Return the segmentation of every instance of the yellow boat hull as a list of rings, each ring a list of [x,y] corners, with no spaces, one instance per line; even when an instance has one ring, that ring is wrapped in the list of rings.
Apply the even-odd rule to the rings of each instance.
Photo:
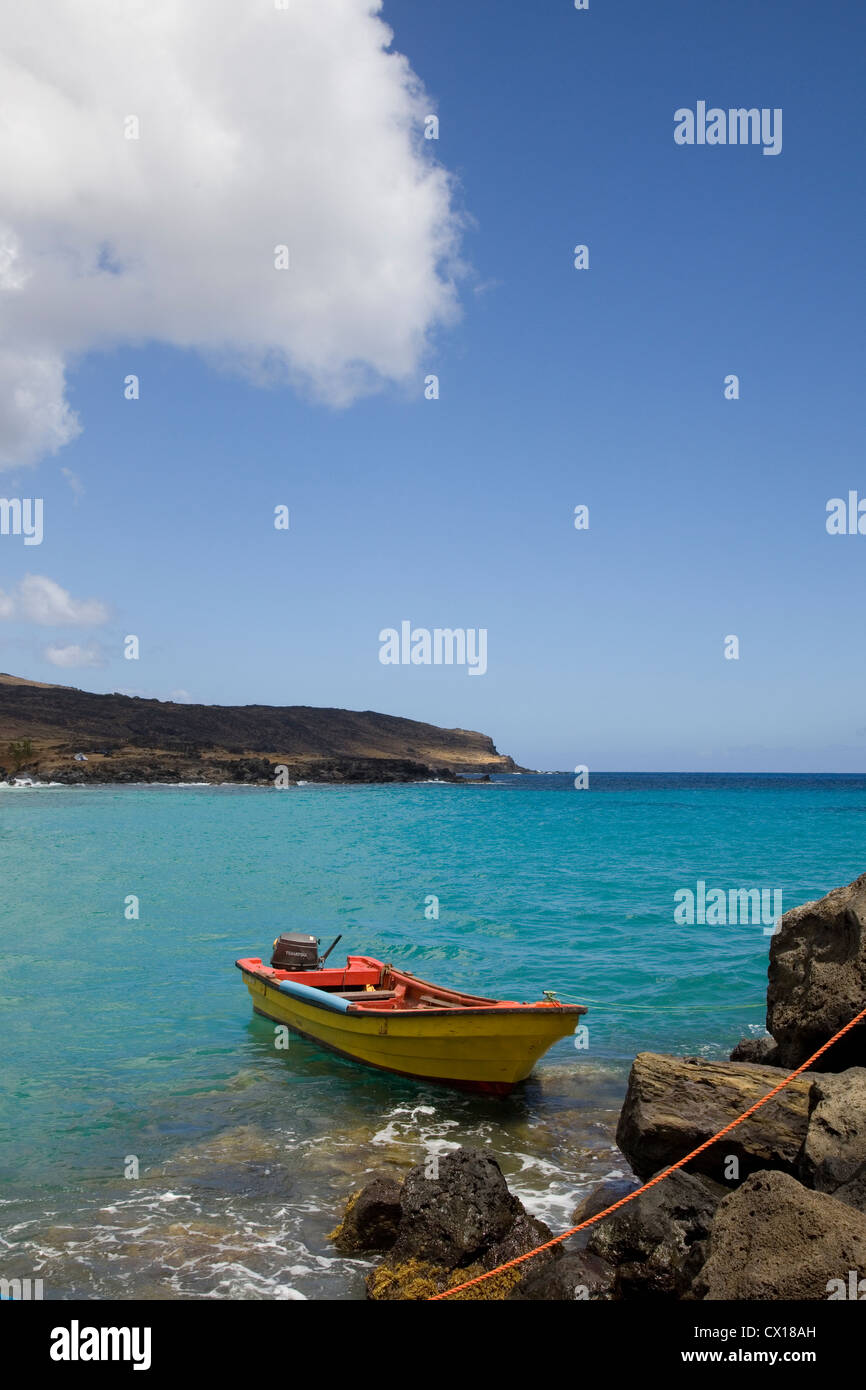
[[[386,1013],[333,1013],[284,993],[256,975],[242,971],[256,1013],[355,1061],[410,1077],[495,1093],[506,1093],[529,1075],[537,1060],[559,1039],[573,1033],[581,1011],[574,1007],[478,1009],[474,1011]]]

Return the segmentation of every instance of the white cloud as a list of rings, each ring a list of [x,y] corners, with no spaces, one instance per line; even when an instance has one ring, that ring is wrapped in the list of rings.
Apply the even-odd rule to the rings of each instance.
[[[49,351],[30,353],[20,351],[4,342],[8,325],[0,327],[0,467],[36,462],[43,454],[54,454],[80,432],[78,418],[65,401],[65,369],[61,357]],[[0,309],[7,306],[0,286]]]
[[[56,645],[45,647],[43,655],[50,663],[61,668],[73,668],[96,667],[102,666],[104,662],[100,648],[95,644],[84,646],[73,644],[63,646]]]
[[[69,592],[48,577],[27,574],[8,595],[0,589],[0,619],[28,622],[46,626],[74,626],[99,625],[108,620],[107,606],[96,599],[75,600]]]
[[[280,11],[268,0],[45,0],[7,15],[0,66],[0,175],[4,226],[0,228],[0,386],[0,464],[30,461],[72,439],[80,427],[65,398],[64,371],[85,351],[129,343],[129,372],[136,371],[135,345],[150,339],[192,349],[257,380],[300,383],[328,402],[342,405],[387,380],[410,381],[422,372],[431,330],[455,316],[454,266],[458,232],[449,176],[434,161],[421,133],[430,105],[405,57],[386,49],[392,34],[379,17],[382,0],[296,0]],[[274,247],[289,246],[290,270],[274,270]],[[124,121],[131,115],[140,121],[140,139],[124,139]]]

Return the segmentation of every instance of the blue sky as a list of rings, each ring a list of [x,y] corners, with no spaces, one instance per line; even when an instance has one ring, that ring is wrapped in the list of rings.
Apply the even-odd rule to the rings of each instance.
[[[848,3],[592,3],[584,14],[562,0],[532,6],[511,0],[386,0],[383,15],[441,119],[433,156],[452,174],[462,225],[459,321],[433,330],[412,377],[339,409],[291,383],[263,388],[202,353],[165,342],[123,341],[77,354],[68,371],[68,395],[84,429],[56,453],[0,479],[6,495],[45,497],[45,540],[37,550],[13,536],[0,539],[4,591],[34,570],[109,609],[97,631],[3,623],[3,669],[38,679],[216,703],[308,704],[366,708],[487,732],[522,764],[547,768],[862,772],[866,766],[866,645],[860,640],[866,536],[828,536],[826,501],[866,485],[863,457],[863,14]],[[488,629],[488,673],[473,680],[464,668],[381,666],[378,633],[406,618],[416,625]],[[784,149],[774,158],[753,147],[677,147],[673,112],[703,99],[720,107],[783,108]],[[102,666],[60,670],[42,655],[52,641],[96,644]],[[122,638],[140,636],[141,659],[123,660]],[[273,530],[273,507],[290,507],[290,531]],[[575,244],[590,246],[590,270],[572,268]],[[123,399],[125,374],[140,376],[141,399]],[[590,530],[573,529],[574,506],[590,506]],[[723,399],[726,374],[740,376],[740,400]],[[440,399],[424,399],[425,374],[440,376]],[[740,660],[724,659],[725,635],[740,637]]]

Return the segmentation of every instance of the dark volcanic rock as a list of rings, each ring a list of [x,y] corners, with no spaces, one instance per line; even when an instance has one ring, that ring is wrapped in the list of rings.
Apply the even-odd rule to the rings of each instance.
[[[680,1169],[645,1193],[629,1202],[594,1228],[586,1250],[615,1267],[612,1295],[617,1298],[677,1298],[687,1293],[703,1260],[704,1244],[708,1236],[716,1209],[726,1191],[719,1185],[710,1183]]]
[[[435,770],[426,764],[407,759],[387,758],[324,759],[306,771],[298,769],[299,776],[313,782],[353,782],[376,783],[411,782],[435,779],[454,782],[464,781],[461,777],[447,769]]]
[[[477,1150],[458,1149],[438,1159],[438,1178],[425,1177],[425,1164],[419,1164],[408,1173],[403,1185],[401,1200],[402,1215],[394,1253],[397,1258],[415,1258],[451,1268],[469,1264],[491,1245],[501,1240],[523,1210],[522,1205],[510,1192],[498,1164],[490,1155]]]
[[[823,898],[792,909],[781,918],[780,929],[771,939],[767,1002],[767,1027],[779,1045],[781,1064],[794,1069],[866,1006],[866,873],[848,885],[834,890]],[[816,1065],[816,1071],[841,1071],[851,1066],[866,1065],[866,1030],[861,1024],[831,1048]]]
[[[369,1183],[349,1201],[343,1220],[331,1236],[337,1249],[344,1253],[355,1253],[371,1251],[385,1251],[391,1248],[396,1240],[401,1211],[400,1201],[401,1189],[396,1179],[376,1178]]]
[[[846,1189],[845,1200],[855,1196],[854,1205],[858,1205],[864,1184],[859,1180],[866,1171],[866,1068],[853,1068],[839,1074],[824,1074],[812,1082],[809,1099],[810,1105],[809,1123],[798,1165],[798,1175],[804,1184],[821,1192],[842,1195],[838,1190]]]
[[[781,1066],[780,1056],[778,1046],[771,1036],[751,1039],[742,1039],[731,1052],[729,1060],[733,1062],[744,1062],[767,1066]]]
[[[575,1208],[571,1218],[571,1226],[577,1226],[603,1211],[628,1194],[638,1188],[641,1184],[632,1176],[609,1179],[595,1187]],[[579,1243],[586,1243],[592,1228],[588,1228],[585,1233],[580,1233],[573,1239]]]
[[[711,1300],[827,1300],[841,1281],[847,1282],[849,1270],[866,1271],[866,1216],[830,1196],[808,1190],[787,1174],[763,1171],[753,1175],[719,1205],[710,1234],[707,1258],[693,1285],[693,1297]]]
[[[502,1239],[490,1246],[481,1256],[480,1263],[483,1270],[491,1270],[550,1241],[553,1233],[543,1221],[525,1212],[522,1208]],[[563,1254],[561,1246],[556,1245],[535,1255],[515,1268],[515,1276],[519,1281],[517,1288],[521,1288],[526,1280],[546,1272],[562,1260]]]
[[[509,1190],[495,1159],[481,1151],[459,1149],[438,1160],[438,1177],[427,1177],[428,1163],[423,1163],[409,1171],[400,1192],[400,1216],[395,1243],[367,1280],[368,1295],[375,1300],[420,1300],[473,1279],[550,1241],[552,1234],[546,1224],[529,1215]],[[563,1258],[558,1244],[523,1263],[454,1295],[454,1299],[504,1299],[531,1277],[540,1277]]]
[[[643,1052],[634,1059],[617,1131],[617,1143],[634,1171],[644,1179],[681,1158],[722,1129],[777,1085],[781,1077],[776,1069],[744,1063],[712,1062],[695,1058],[684,1059]],[[811,1078],[799,1077],[762,1109],[688,1164],[691,1172],[701,1172],[718,1181],[724,1181],[728,1156],[738,1158],[740,1178],[760,1168],[776,1167],[793,1174],[807,1129],[808,1099]]]
[[[40,779],[72,785],[115,783],[232,783],[268,786],[275,785],[277,767],[286,767],[289,783],[304,780],[313,783],[407,783],[436,779],[458,783],[465,779],[446,769],[437,769],[408,759],[386,758],[326,758],[309,765],[279,762],[263,757],[208,757],[180,762],[173,757],[155,755],[150,757],[113,756],[109,761],[97,761],[86,764],[42,762],[36,774]]]
[[[586,1252],[569,1253],[543,1270],[530,1274],[507,1296],[514,1301],[603,1301],[613,1297],[614,1269],[603,1260]]]

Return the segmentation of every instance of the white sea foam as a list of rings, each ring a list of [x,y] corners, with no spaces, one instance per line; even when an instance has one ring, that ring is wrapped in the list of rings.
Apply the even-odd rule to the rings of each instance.
[[[65,784],[57,782],[44,782],[35,780],[29,779],[19,779],[11,782],[5,781],[0,782],[0,788],[17,791],[53,788],[64,786]]]
[[[406,1145],[412,1147],[423,1145],[428,1149],[432,1141],[438,1137],[444,1137],[440,1131],[456,1128],[459,1121],[442,1119],[429,1124],[429,1119],[436,1119],[436,1110],[434,1106],[422,1104],[414,1107],[397,1107],[384,1117],[384,1126],[371,1137],[370,1143],[374,1145]]]

